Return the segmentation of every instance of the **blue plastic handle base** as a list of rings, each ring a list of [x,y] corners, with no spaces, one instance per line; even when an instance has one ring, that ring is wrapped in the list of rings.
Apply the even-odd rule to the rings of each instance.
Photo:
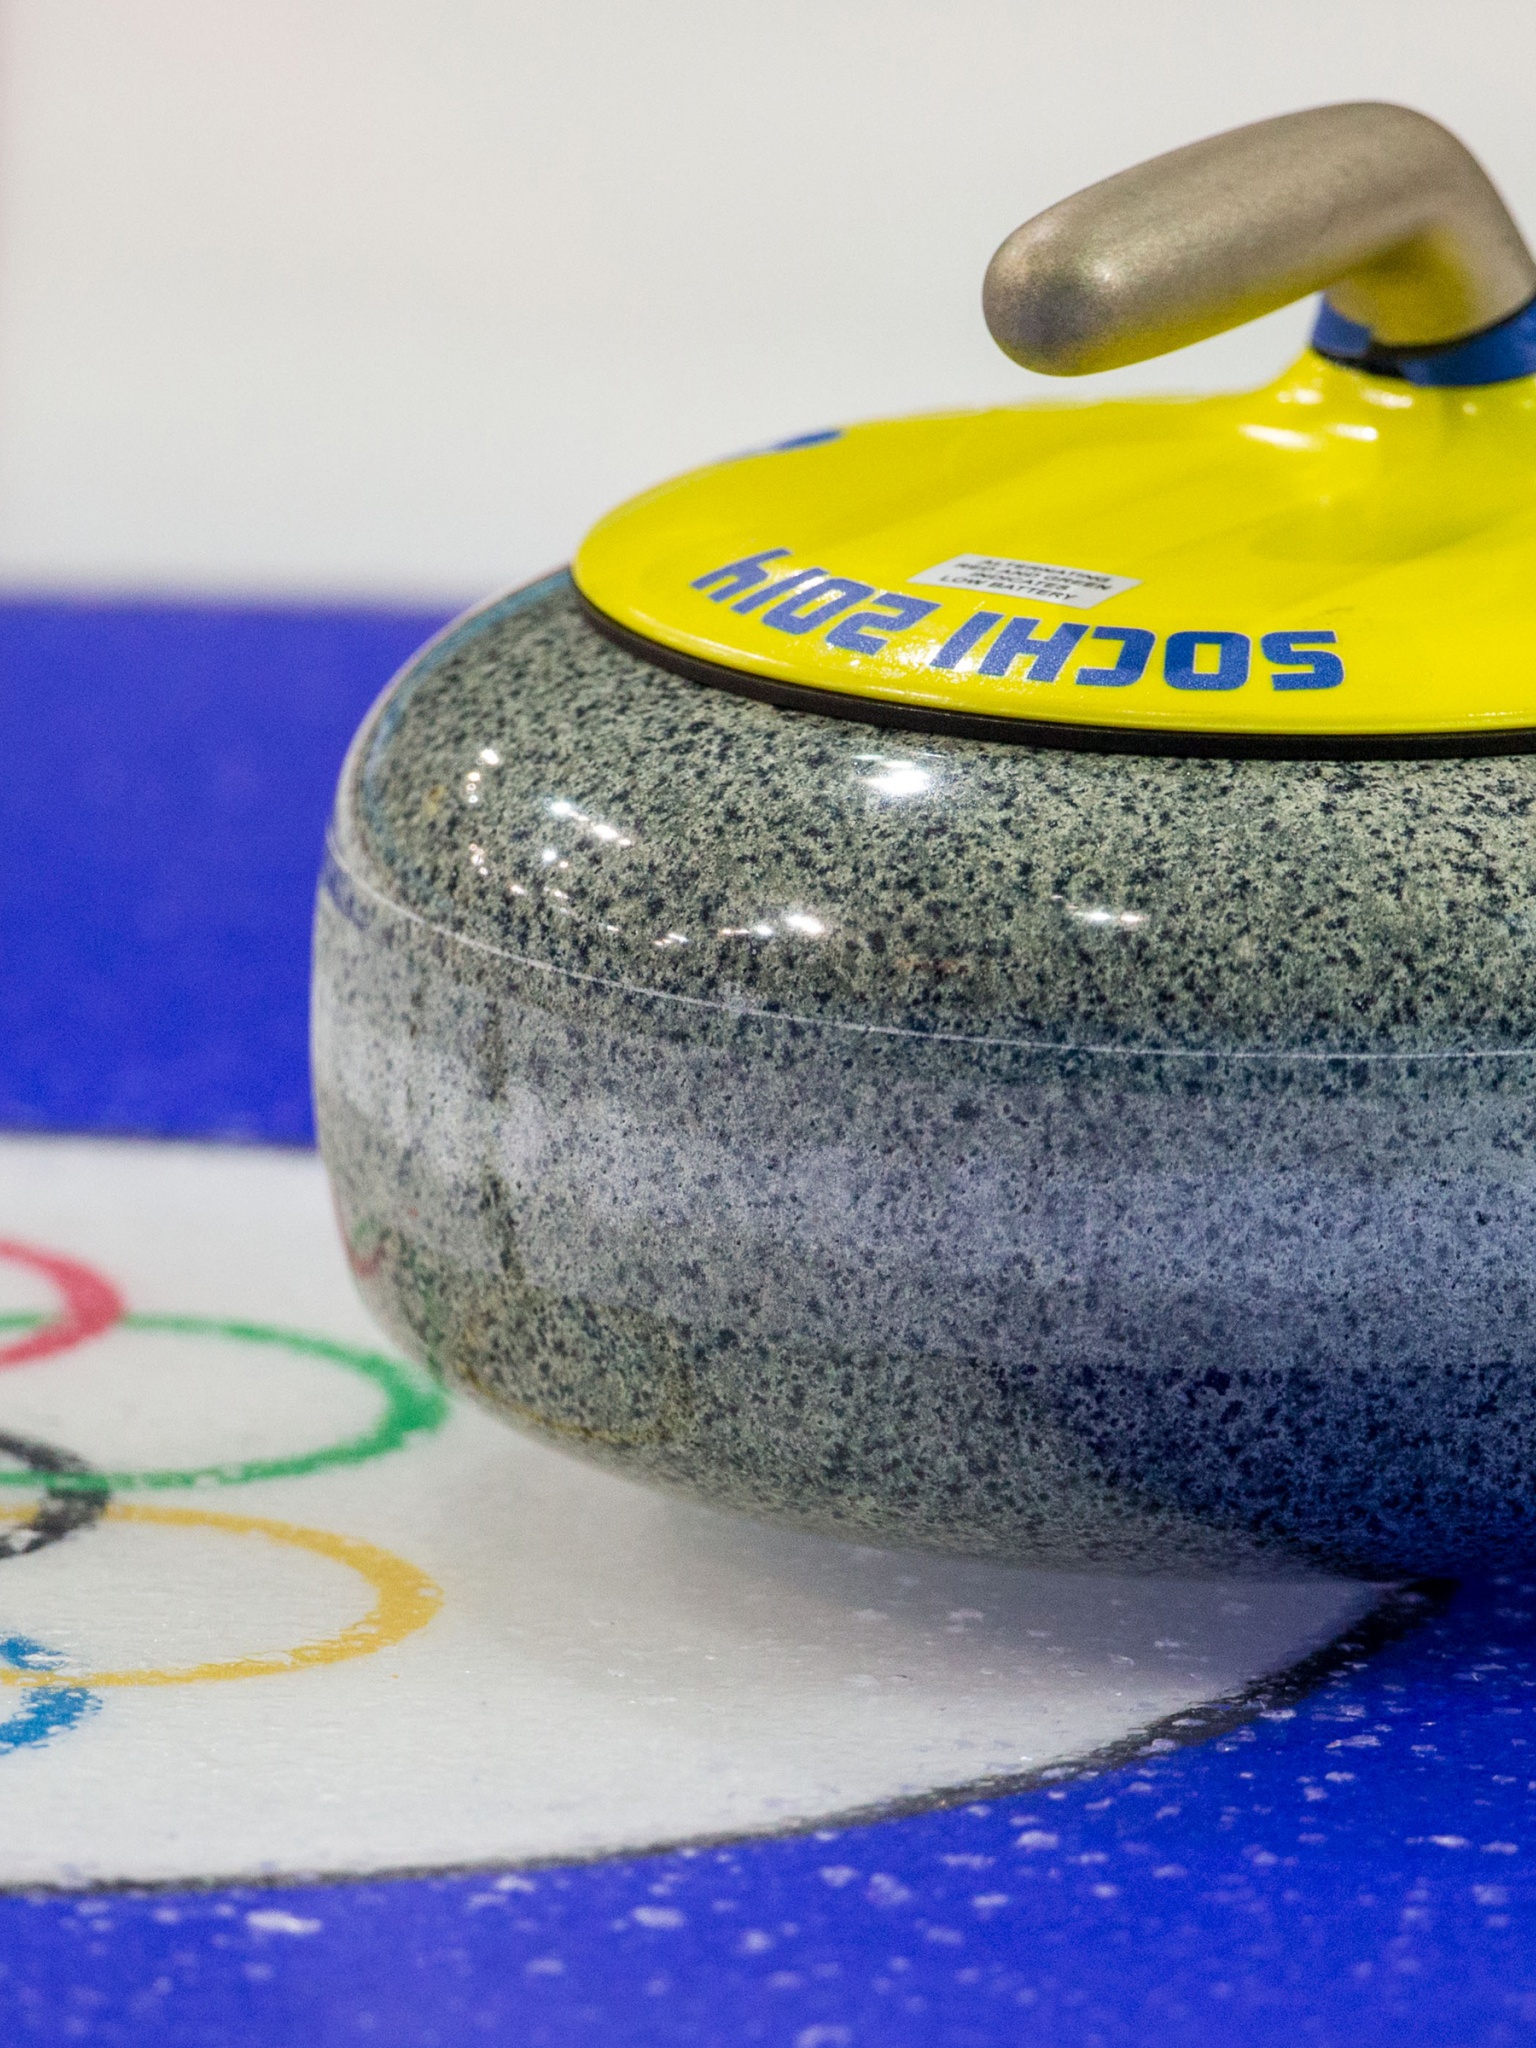
[[[1323,297],[1311,341],[1312,348],[1331,359],[1422,386],[1472,387],[1509,381],[1536,373],[1536,299],[1494,327],[1434,350],[1400,350],[1376,344],[1369,329],[1344,317]]]

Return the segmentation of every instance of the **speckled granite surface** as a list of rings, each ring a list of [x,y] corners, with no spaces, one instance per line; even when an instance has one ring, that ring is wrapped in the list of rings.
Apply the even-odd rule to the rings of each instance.
[[[1063,1562],[1426,1570],[1536,1554],[1536,1075],[1534,759],[1343,764],[1088,756],[912,735],[780,711],[657,671],[600,638],[557,578],[483,612],[431,650],[364,727],[344,775],[317,924],[316,1077],[321,1136],[364,1292],[402,1341],[527,1426],[646,1478],[850,1532]]]

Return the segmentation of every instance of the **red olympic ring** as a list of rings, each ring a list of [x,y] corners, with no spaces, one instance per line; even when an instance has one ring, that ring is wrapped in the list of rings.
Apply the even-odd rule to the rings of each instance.
[[[21,1243],[0,1239],[0,1259],[16,1263],[42,1275],[53,1284],[62,1298],[64,1314],[0,1345],[0,1369],[62,1352],[105,1331],[121,1318],[127,1306],[112,1282],[77,1261]]]

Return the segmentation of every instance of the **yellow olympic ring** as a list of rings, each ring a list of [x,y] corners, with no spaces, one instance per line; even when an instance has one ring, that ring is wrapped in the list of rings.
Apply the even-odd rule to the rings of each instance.
[[[77,1673],[26,1671],[0,1666],[0,1683],[29,1689],[48,1686],[95,1688],[173,1685],[259,1677],[365,1656],[396,1643],[425,1626],[442,1605],[442,1590],[415,1566],[375,1545],[331,1532],[260,1517],[178,1508],[113,1503],[106,1508],[104,1519],[149,1524],[202,1526],[241,1535],[261,1535],[349,1566],[369,1584],[378,1597],[365,1617],[335,1635],[275,1654],[177,1667]]]

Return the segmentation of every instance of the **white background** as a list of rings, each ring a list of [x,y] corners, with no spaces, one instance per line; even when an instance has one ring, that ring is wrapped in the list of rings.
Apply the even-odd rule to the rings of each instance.
[[[1044,386],[995,354],[980,319],[977,289],[990,250],[1022,217],[1123,164],[1228,125],[1332,98],[1398,97],[1445,119],[1479,151],[1529,232],[1536,231],[1536,7],[1523,0],[778,0],[44,0],[5,0],[0,58],[0,580],[14,587],[209,589],[465,598],[553,565],[610,502],[680,467],[782,434],[881,412],[1010,399]],[[1071,387],[1202,388],[1260,381],[1303,339],[1307,315],[1299,308],[1176,358]]]

